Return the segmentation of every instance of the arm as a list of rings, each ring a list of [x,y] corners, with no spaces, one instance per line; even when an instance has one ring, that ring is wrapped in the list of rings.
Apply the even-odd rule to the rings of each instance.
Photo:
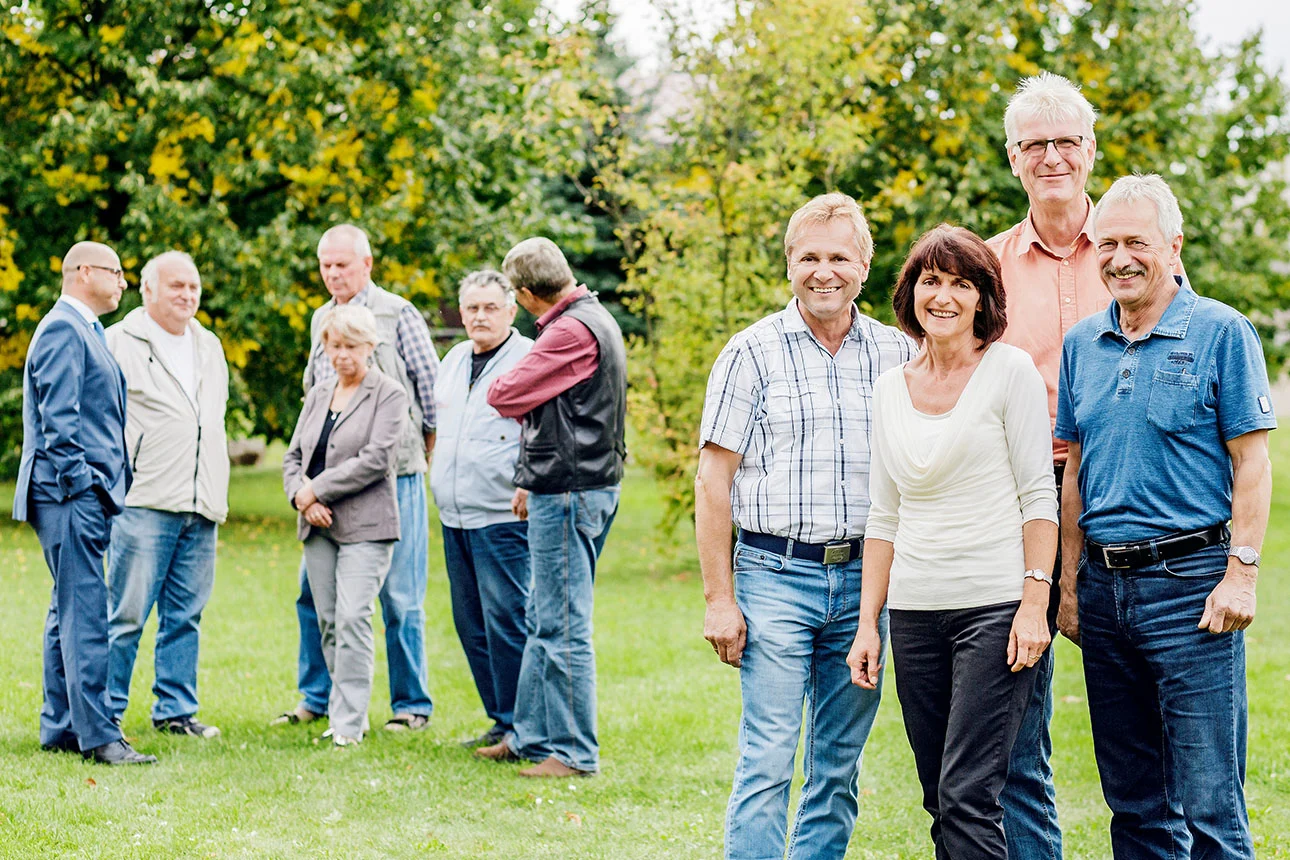
[[[1052,640],[1047,620],[1047,610],[1049,605],[1051,585],[1032,578],[1025,578],[1022,600],[1014,619],[1010,633],[1007,659],[1012,671],[1017,672],[1035,663]],[[1057,523],[1046,519],[1033,519],[1023,523],[1023,541],[1026,570],[1037,569],[1051,572],[1057,547],[1059,530]]]
[[[287,450],[284,454],[282,466],[284,489],[289,502],[296,508],[295,497],[306,482],[304,471],[306,467],[303,461],[302,442],[306,424],[310,417],[312,404],[317,395],[312,391],[306,396]]]
[[[852,683],[866,689],[875,689],[879,678],[883,648],[879,630],[879,617],[887,599],[891,567],[894,556],[894,542],[877,538],[868,538],[864,541],[862,589],[860,601],[858,630],[846,661],[850,667]]]
[[[590,330],[579,321],[560,317],[547,326],[530,351],[506,373],[495,379],[489,387],[487,402],[503,416],[517,419],[595,374],[599,361],[599,347]]]
[[[38,431],[43,451],[56,472],[58,485],[64,499],[73,497],[92,487],[94,481],[80,436],[80,418],[86,359],[86,343],[75,327],[79,323],[65,319],[54,319],[41,333],[29,360],[29,373],[37,405]]]
[[[732,522],[731,491],[735,474],[742,459],[741,454],[710,442],[700,450],[696,482],[696,536],[706,604],[704,636],[711,644],[722,662],[739,668],[746,639],[746,626],[744,618],[735,600],[732,561]]]
[[[375,405],[371,428],[367,440],[356,453],[322,472],[312,480],[312,489],[318,501],[330,506],[335,500],[354,494],[383,479],[392,468],[407,411],[407,396],[397,384],[387,385]]]
[[[1080,644],[1077,592],[1078,565],[1084,551],[1084,534],[1078,523],[1083,511],[1078,479],[1082,445],[1078,442],[1068,440],[1068,457],[1065,465],[1061,506],[1061,541],[1062,573],[1060,581],[1060,601],[1057,621],[1060,632],[1076,644]]]
[[[1233,465],[1232,514],[1232,544],[1261,547],[1268,523],[1272,482],[1270,462],[1268,456],[1268,430],[1257,430],[1231,439],[1226,443]],[[1198,626],[1214,634],[1246,629],[1252,622],[1255,614],[1258,567],[1241,563],[1236,557],[1229,555],[1226,574],[1207,599],[1204,612]]]
[[[422,412],[422,428],[428,455],[433,449],[436,424],[436,411],[434,397],[434,387],[439,365],[439,359],[427,323],[415,307],[410,304],[403,307],[396,328],[396,350],[403,359],[413,390],[409,395],[414,397]]]

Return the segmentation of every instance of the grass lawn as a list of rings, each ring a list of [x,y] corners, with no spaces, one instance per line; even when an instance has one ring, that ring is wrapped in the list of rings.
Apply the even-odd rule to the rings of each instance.
[[[125,729],[140,749],[159,755],[160,765],[112,770],[38,748],[42,629],[50,582],[34,533],[6,516],[13,486],[0,488],[0,757],[0,857],[301,857],[708,858],[720,856],[722,820],[734,764],[739,697],[736,672],[719,664],[700,635],[703,602],[691,534],[659,537],[657,489],[638,471],[632,473],[600,569],[596,608],[602,774],[592,779],[537,784],[515,777],[519,766],[477,762],[456,742],[487,727],[452,626],[436,527],[427,607],[427,654],[436,709],[428,730],[405,736],[375,730],[359,748],[338,751],[317,742],[315,726],[268,729],[267,719],[295,704],[296,623],[293,605],[299,550],[275,470],[236,471],[231,499],[236,516],[221,532],[217,584],[204,619],[200,684],[203,720],[223,728],[223,738],[209,742],[158,735],[149,723],[153,620],[142,645]],[[1258,620],[1249,635],[1250,708],[1249,807],[1260,857],[1290,857],[1290,606],[1290,488],[1278,488],[1267,542]],[[865,754],[859,821],[848,858],[922,858],[930,855],[927,825],[894,691],[890,688]],[[1107,819],[1093,763],[1078,650],[1064,639],[1059,645],[1053,754],[1068,858],[1109,858]],[[379,635],[372,725],[379,726],[389,716],[383,642]],[[1276,472],[1290,475],[1290,436],[1273,433]]]

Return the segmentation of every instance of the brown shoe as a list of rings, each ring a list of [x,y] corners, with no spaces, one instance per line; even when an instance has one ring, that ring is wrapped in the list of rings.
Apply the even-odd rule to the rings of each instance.
[[[575,769],[567,766],[553,756],[532,767],[519,771],[519,776],[533,778],[555,778],[584,777],[591,776],[592,772]]]
[[[522,759],[512,751],[504,741],[492,745],[476,748],[473,752],[474,757],[500,762],[519,761]]]

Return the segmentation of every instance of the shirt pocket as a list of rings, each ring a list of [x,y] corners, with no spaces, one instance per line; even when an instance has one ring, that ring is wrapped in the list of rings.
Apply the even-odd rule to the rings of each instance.
[[[771,432],[772,438],[788,449],[797,447],[804,440],[809,440],[823,429],[833,430],[833,402],[826,380],[774,380],[768,384],[765,395],[766,423]]]
[[[1195,425],[1200,391],[1200,376],[1189,374],[1157,370],[1153,376],[1147,411],[1147,417],[1151,424],[1166,432],[1175,432],[1189,430]]]

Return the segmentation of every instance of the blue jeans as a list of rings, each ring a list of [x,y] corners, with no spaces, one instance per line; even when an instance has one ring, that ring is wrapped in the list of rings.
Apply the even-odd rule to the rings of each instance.
[[[428,514],[424,474],[397,476],[397,488],[400,522],[400,540],[395,543],[389,573],[379,594],[384,622],[392,713],[430,716],[434,707],[429,694],[424,641],[424,603],[427,585],[428,549]],[[296,603],[300,634],[298,685],[303,697],[302,706],[317,714],[327,714],[331,685],[323,654],[316,610],[302,560],[300,571],[301,593]]]
[[[999,799],[1004,809],[1004,829],[1006,834],[1009,860],[1062,860],[1062,837],[1058,822],[1053,774],[1050,762],[1052,751],[1050,728],[1053,710],[1052,683],[1054,672],[1053,647],[1048,647],[1034,667],[1035,682],[1011,755],[1006,783]]]
[[[517,755],[538,762],[551,757],[576,770],[594,773],[600,764],[596,727],[596,683],[592,617],[595,566],[618,508],[619,486],[602,489],[554,494],[530,493],[528,500],[528,533],[532,573],[526,616],[527,638],[522,657],[514,716],[514,731],[505,741]]]
[[[1227,545],[1221,543],[1182,557],[1135,569],[1107,569],[1097,557],[1085,556],[1077,586],[1082,651],[1095,752],[1104,795],[1112,812],[1111,841],[1115,858],[1188,858],[1202,860],[1254,857],[1243,791],[1246,755],[1247,717],[1244,632],[1214,634],[1197,629],[1207,597],[1225,574]]]
[[[842,858],[857,817],[858,777],[862,752],[879,705],[880,690],[866,691],[852,684],[846,658],[857,631],[862,560],[829,566],[778,555],[737,543],[734,558],[736,599],[747,623],[747,641],[740,671],[742,711],[739,733],[739,757],[726,817],[725,856],[732,860],[781,860],[786,845],[789,858]],[[805,704],[804,784],[790,840],[787,831],[787,809],[795,756],[801,731]],[[885,610],[879,624],[884,643],[887,637],[887,616]]]
[[[525,611],[531,573],[526,522],[511,522],[473,529],[442,527],[446,565],[455,627],[486,713],[502,731],[512,730],[517,685],[526,638]]]
[[[108,700],[114,716],[119,721],[128,706],[129,690],[141,633],[153,606],[157,607],[158,625],[156,640],[153,721],[193,715],[198,710],[197,681],[200,619],[214,585],[218,525],[196,513],[179,513],[128,506],[112,523],[107,572],[109,637]]]

